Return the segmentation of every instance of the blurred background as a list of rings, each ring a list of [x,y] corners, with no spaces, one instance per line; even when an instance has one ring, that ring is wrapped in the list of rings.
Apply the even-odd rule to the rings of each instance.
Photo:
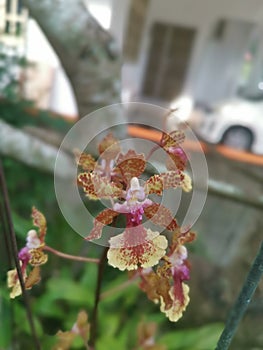
[[[207,203],[194,228],[198,233],[198,241],[191,246],[192,279],[190,283],[192,301],[182,320],[176,324],[170,324],[134,285],[103,300],[100,307],[100,328],[98,349],[135,349],[137,337],[134,331],[140,322],[154,322],[158,325],[157,340],[171,350],[209,350],[214,348],[227,314],[239,290],[262,239],[263,122],[263,3],[259,0],[212,0],[67,0],[52,2],[45,0],[0,0],[0,152],[7,182],[13,218],[19,246],[23,246],[27,230],[31,227],[30,215],[33,204],[46,215],[48,222],[47,244],[71,254],[97,256],[102,248],[92,244],[83,244],[83,240],[66,223],[56,203],[53,181],[53,172],[57,151],[66,133],[79,119],[103,106],[119,102],[139,102],[153,104],[166,108],[177,108],[175,115],[183,122],[190,126],[198,137],[207,161],[209,174]],[[71,329],[79,310],[91,311],[96,280],[96,266],[71,263],[51,256],[48,263],[42,270],[42,282],[30,292],[32,309],[37,327],[37,332],[44,349],[50,349],[53,335],[60,329]],[[22,298],[10,302],[6,288],[6,272],[11,266],[3,240],[0,246],[1,266],[0,318],[1,322],[0,349],[33,349]],[[258,350],[263,349],[262,323],[263,319],[263,287],[261,283],[230,349]],[[159,141],[163,122],[163,113],[145,113],[138,103],[128,115],[129,126],[125,131],[129,137],[144,137],[153,141]],[[108,267],[103,287],[105,291],[125,281],[128,276]],[[61,173],[62,177],[73,168],[72,150],[64,149],[65,159]],[[191,158],[201,149],[195,146],[195,142],[187,144]],[[121,114],[115,117],[118,123],[126,122]],[[167,128],[171,131],[175,125],[172,118]],[[3,217],[1,223],[1,238],[3,235]],[[75,344],[75,349],[81,349],[81,345]]]

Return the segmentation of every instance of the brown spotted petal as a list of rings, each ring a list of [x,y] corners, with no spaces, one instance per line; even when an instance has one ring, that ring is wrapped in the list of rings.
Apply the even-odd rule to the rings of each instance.
[[[155,203],[151,205],[145,208],[144,207],[144,212],[145,216],[149,219],[156,225],[158,225],[164,227],[169,231],[173,231],[178,227],[176,219],[173,216],[171,211],[167,208],[162,205]]]
[[[138,341],[141,346],[148,343],[149,340],[154,340],[154,338],[156,334],[157,329],[157,325],[154,323],[147,323],[141,322],[138,326]]]
[[[121,270],[134,270],[139,267],[146,268],[156,265],[159,261],[165,254],[168,243],[165,237],[161,235],[160,236],[158,232],[154,232],[149,229],[146,232],[146,236],[144,240],[141,244],[135,245],[126,245],[125,232],[110,239],[110,247],[107,255],[108,259],[108,263],[112,266],[117,268]]]
[[[96,193],[93,181],[94,174],[93,174],[85,172],[84,173],[80,173],[78,176],[78,183],[82,186],[84,191],[90,199],[97,200],[98,198],[97,193]]]
[[[157,304],[161,299],[162,296],[162,300],[165,300],[166,305],[172,306],[172,299],[169,292],[171,287],[170,284],[169,277],[163,275],[152,271],[150,273],[144,274],[142,276],[142,280],[140,284],[140,288],[145,292],[148,298],[149,299]]]
[[[80,335],[86,344],[88,342],[90,331],[90,325],[88,322],[88,317],[87,313],[83,310],[78,313],[77,322],[74,324],[72,328],[72,332],[73,332]]]
[[[179,170],[172,170],[174,171],[170,171],[156,175],[151,176],[146,182],[145,185],[145,192],[148,194],[153,194],[162,195],[164,189],[176,188],[180,186],[183,187],[183,186],[187,187],[189,183],[189,181],[185,181],[185,174],[183,173]]]
[[[83,310],[79,312],[77,318],[76,324],[78,328],[79,329],[86,328],[87,325],[89,325],[88,322],[88,313],[87,315],[86,311]]]
[[[108,225],[112,223],[115,217],[116,217],[120,214],[110,209],[105,209],[95,218],[94,222],[94,226],[91,231],[89,235],[84,239],[89,240],[99,239],[101,237],[103,228],[106,225]]]
[[[166,346],[162,344],[158,344],[148,345],[146,344],[143,348],[142,346],[142,350],[167,350],[167,347]]]
[[[116,171],[120,173],[125,179],[126,183],[129,183],[130,181],[133,177],[137,177],[138,178],[143,172],[145,168],[146,164],[145,158],[143,154],[137,154],[134,150],[130,150],[125,154],[120,154],[117,159],[116,162]]]
[[[181,148],[179,148],[173,153],[169,153],[168,151],[168,155],[166,161],[166,168],[169,170],[178,170],[176,169],[183,171],[185,170],[187,162],[187,157],[184,152]]]
[[[11,288],[10,294],[10,298],[13,299],[18,296],[22,294],[22,291],[20,283],[18,276],[17,270],[15,269],[11,270],[10,269],[7,273],[7,284],[8,288]],[[24,270],[23,275],[24,282],[27,277],[26,270]],[[21,261],[20,264],[21,266]]]
[[[172,250],[176,249],[179,245],[184,245],[184,244],[193,242],[196,238],[196,233],[192,231],[189,230],[182,232],[180,228],[176,228],[173,234],[172,243]]]
[[[86,312],[82,310],[82,311],[79,312],[77,319],[70,331],[58,331],[56,335],[57,339],[57,343],[52,348],[52,350],[67,350],[71,349],[71,347],[76,337],[81,337],[83,341],[85,346],[84,347],[88,349],[87,344],[89,337],[90,330],[90,326],[88,322],[88,316]]]
[[[34,207],[33,206],[32,211],[33,225],[37,227],[38,227],[39,231],[39,238],[42,244],[44,241],[45,237],[47,228],[45,216],[39,211]]]
[[[153,193],[158,195],[162,195],[163,191],[163,179],[159,176],[161,175],[153,175],[146,181],[145,186],[145,193],[148,194],[153,194]]]
[[[27,289],[31,289],[33,285],[34,285],[40,282],[41,278],[40,273],[40,268],[39,266],[35,266],[31,271],[26,279],[25,284],[25,288]]]
[[[181,185],[182,185],[184,180],[185,176],[181,171],[177,170],[175,171],[170,171],[160,174],[160,176],[163,182],[163,188],[165,189],[176,188]]]
[[[182,189],[186,192],[190,192],[192,189],[192,180],[190,176],[186,173],[184,173],[184,179],[181,185]]]
[[[93,174],[93,178],[92,178],[96,195],[100,198],[117,198],[122,197],[123,192],[122,188],[118,187],[114,182],[110,182],[106,177],[101,177],[97,174]]]
[[[157,332],[157,326],[156,324],[152,322],[148,323],[141,322],[138,327],[138,346],[139,344],[141,350],[166,350],[166,346],[158,344],[156,344],[155,340],[155,336]]]
[[[183,131],[177,130],[174,131],[168,134],[167,133],[163,133],[161,142],[161,146],[165,149],[163,150],[169,151],[169,148],[173,147],[174,148],[178,147],[180,144],[184,142],[185,138]]]
[[[122,189],[114,184],[114,183],[109,181],[108,179],[97,174],[84,172],[78,175],[78,183],[82,186],[84,191],[90,199],[95,200],[96,200],[100,198],[113,198],[120,197],[122,194]]]
[[[120,150],[120,147],[119,140],[114,137],[112,133],[110,133],[105,137],[104,137],[102,141],[99,143],[98,147],[99,153],[104,157],[102,158],[113,159],[119,154]]]
[[[85,171],[93,171],[95,167],[96,163],[95,159],[89,154],[82,152],[84,153],[81,153],[77,151],[75,151],[75,156],[77,164],[80,167]]]
[[[43,252],[41,248],[36,248],[38,249],[33,249],[29,250],[31,257],[29,261],[29,263],[33,266],[38,266],[42,265],[46,263],[48,259],[48,255]]]
[[[66,331],[64,332],[60,330],[56,334],[57,342],[52,349],[53,350],[69,350],[72,345],[73,342],[77,336],[77,334],[72,332],[73,331]]]
[[[161,296],[161,304],[160,308],[161,312],[164,312],[171,322],[177,322],[182,316],[190,300],[189,295],[189,286],[184,283],[182,283],[182,287],[181,291],[182,295],[180,298],[176,298],[176,295],[173,290],[174,288],[172,287],[169,292],[170,296],[172,300],[172,305],[171,307],[167,307],[166,302]]]

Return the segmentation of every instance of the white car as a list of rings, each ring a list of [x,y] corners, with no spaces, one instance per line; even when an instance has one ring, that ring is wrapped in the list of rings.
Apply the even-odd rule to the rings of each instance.
[[[254,153],[263,154],[263,101],[262,97],[259,101],[248,100],[237,98],[220,104],[215,107],[202,112],[199,110],[197,114],[202,114],[200,124],[196,127],[196,131],[201,138],[206,141],[214,144],[221,143],[229,146],[235,148],[253,152]]]

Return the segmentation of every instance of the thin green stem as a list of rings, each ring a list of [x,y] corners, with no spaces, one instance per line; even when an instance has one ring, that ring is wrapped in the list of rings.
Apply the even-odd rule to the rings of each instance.
[[[159,145],[161,144],[158,144],[152,148],[146,157],[145,160],[148,161],[151,156],[152,156],[155,151],[159,150],[161,146]]]
[[[99,264],[100,260],[95,258],[92,258],[77,256],[64,253],[46,245],[45,245],[43,249],[43,250],[48,251],[62,258],[76,261],[87,262]]]
[[[163,117],[163,123],[162,132],[165,133],[167,132],[167,121],[169,116],[173,113],[179,109],[177,108],[173,108],[175,109],[170,109]],[[159,143],[151,149],[149,153],[146,157],[146,161],[150,160],[149,159],[153,154],[156,151],[162,147],[161,143],[163,135],[162,136]]]
[[[4,235],[5,247],[7,253],[8,265],[9,267],[13,265],[12,252],[12,248],[8,231],[6,220],[4,213],[5,212],[2,203],[0,203],[0,224],[1,222],[0,228]],[[15,329],[15,324],[14,309],[14,305],[12,302],[10,305],[10,320],[11,318],[10,325],[11,329]],[[15,348],[15,344],[17,340],[17,338],[16,337],[12,337],[11,342],[11,349]]]
[[[95,294],[95,299],[93,311],[91,321],[91,326],[90,343],[91,349],[95,349],[95,345],[97,334],[97,330],[98,312],[98,308],[101,297],[101,291],[103,275],[104,270],[106,262],[107,254],[109,248],[107,247],[106,247],[103,252],[98,266],[98,273],[96,289]]]
[[[4,206],[0,202],[0,221],[1,225],[0,226],[2,231],[4,235],[4,240],[7,254],[8,262],[9,266],[12,266],[13,261],[12,256],[12,248],[10,239],[10,235],[8,233],[7,223],[6,222]]]
[[[230,313],[226,322],[225,327],[221,335],[215,350],[227,350],[235,334],[239,324],[243,317],[251,300],[256,289],[262,277],[263,273],[263,241],[259,250],[259,251],[249,272],[247,278],[237,299]]]

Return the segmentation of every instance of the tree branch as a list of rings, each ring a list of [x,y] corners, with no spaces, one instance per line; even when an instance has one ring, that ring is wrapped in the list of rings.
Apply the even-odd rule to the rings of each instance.
[[[58,149],[22,131],[11,126],[2,120],[0,120],[0,153],[7,156],[14,158],[28,165],[48,172],[53,173],[57,155]],[[74,168],[74,159],[65,153],[62,157],[62,161],[57,171],[60,176],[63,177],[69,176],[72,172]]]
[[[39,1],[31,0],[23,0],[24,5],[29,9],[30,14],[38,23],[59,57],[66,73],[70,80],[74,90],[79,110],[79,115],[83,116],[92,111],[97,107],[118,102],[120,94],[119,88],[120,84],[116,84],[117,80],[120,80],[121,64],[113,39],[108,32],[102,28],[88,11],[82,0],[71,0],[57,1],[43,0]]]
[[[250,197],[249,193],[247,193],[241,189],[241,188],[234,185],[219,181],[211,179],[210,179],[208,183],[208,192],[213,195],[239,203],[243,204],[259,209],[263,209],[263,197]]]
[[[46,143],[26,133],[11,126],[2,120],[0,120],[0,153],[16,159],[28,165],[48,172],[53,173],[58,150],[57,148]],[[210,194],[224,198],[235,202],[240,203],[259,209],[263,209],[263,197],[250,197],[250,195],[237,186],[216,180],[210,179],[208,185],[208,190]],[[74,159],[72,158],[65,152],[62,158],[62,161],[57,171],[61,177],[65,177],[71,174],[74,169]]]

